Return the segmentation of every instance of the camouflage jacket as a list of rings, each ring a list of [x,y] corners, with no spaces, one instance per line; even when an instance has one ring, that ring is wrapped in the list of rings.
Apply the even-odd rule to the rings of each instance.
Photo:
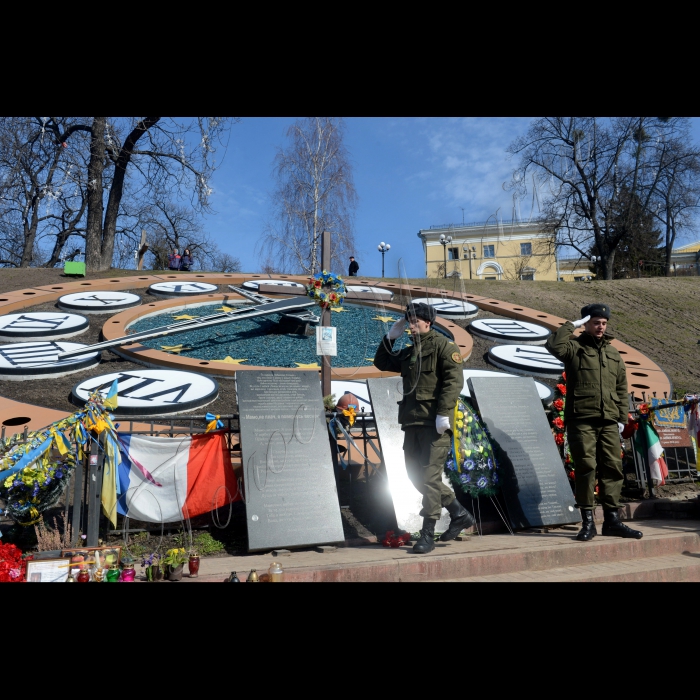
[[[599,341],[585,331],[577,337],[571,337],[574,328],[572,322],[567,322],[551,335],[546,344],[547,350],[565,365],[566,385],[565,420],[600,418],[610,419],[623,423],[627,423],[628,405],[628,390],[625,364],[618,352],[605,337]]]
[[[398,420],[403,429],[416,425],[434,425],[437,415],[448,416],[452,422],[454,409],[463,385],[463,360],[456,344],[440,333],[430,329],[429,333],[421,334],[419,343],[400,350],[397,354],[392,354],[389,349],[394,343],[385,336],[380,343],[374,358],[374,365],[380,370],[400,373],[403,379],[403,398],[399,405]]]

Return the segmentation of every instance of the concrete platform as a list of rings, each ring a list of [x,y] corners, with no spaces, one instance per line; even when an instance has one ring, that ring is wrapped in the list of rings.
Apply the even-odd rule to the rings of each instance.
[[[598,536],[586,544],[575,540],[576,530],[553,529],[548,532],[521,532],[514,534],[471,535],[463,541],[438,544],[431,554],[413,555],[409,546],[391,550],[379,544],[338,548],[334,551],[317,552],[310,548],[276,557],[284,569],[286,582],[396,582],[439,581],[482,582],[529,581],[700,581],[700,521],[642,520],[632,525],[644,533],[643,539],[637,540]],[[253,567],[260,574],[265,573],[274,558],[271,553],[201,559],[199,578],[182,580],[189,583],[224,581],[233,570],[243,582]]]

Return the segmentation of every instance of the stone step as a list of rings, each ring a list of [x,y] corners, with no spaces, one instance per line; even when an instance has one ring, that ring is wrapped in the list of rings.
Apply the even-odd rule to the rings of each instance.
[[[527,571],[487,576],[476,576],[457,579],[448,579],[444,582],[472,582],[476,583],[499,582],[669,582],[700,582],[700,553],[685,552],[681,554],[577,566],[555,568],[539,571]]]
[[[598,536],[588,543],[575,541],[576,531],[552,530],[547,533],[520,532],[514,535],[472,536],[462,542],[438,543],[433,553],[415,556],[408,547],[390,549],[375,545],[352,548],[339,548],[331,553],[318,553],[311,551],[294,551],[280,560],[285,570],[285,582],[434,581],[498,576],[509,574],[529,573],[616,563],[624,561],[640,561],[680,555],[684,552],[700,552],[700,522],[659,520],[655,521],[635,521],[633,525],[644,533],[643,539],[637,540]],[[265,572],[273,558],[270,554],[252,554],[218,559],[202,559],[199,581],[223,581],[230,570],[247,573],[252,567]],[[686,555],[689,566],[694,558]]]

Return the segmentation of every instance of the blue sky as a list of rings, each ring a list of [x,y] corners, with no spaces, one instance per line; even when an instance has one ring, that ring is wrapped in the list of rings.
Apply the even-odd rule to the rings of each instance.
[[[385,258],[386,276],[421,277],[425,274],[422,249],[417,230],[440,224],[483,221],[496,212],[505,220],[513,215],[513,195],[503,189],[503,183],[509,180],[514,164],[506,154],[507,146],[527,129],[531,119],[523,117],[353,117],[346,119],[346,144],[352,160],[355,185],[359,198],[355,222],[356,258],[360,265],[360,275],[381,276],[381,256],[376,247],[382,241],[392,245]],[[295,121],[294,117],[245,117],[231,128],[227,148],[220,147],[217,152],[220,165],[211,182],[214,192],[210,201],[216,213],[206,216],[205,226],[222,250],[240,259],[244,272],[258,271],[260,264],[255,252],[255,245],[270,211],[270,194],[274,185],[272,177],[273,161],[277,147],[286,145],[285,129]],[[519,217],[526,220],[531,213],[531,201],[520,203]],[[700,118],[693,118],[693,138],[700,143]],[[683,240],[698,240],[700,233],[689,233]]]

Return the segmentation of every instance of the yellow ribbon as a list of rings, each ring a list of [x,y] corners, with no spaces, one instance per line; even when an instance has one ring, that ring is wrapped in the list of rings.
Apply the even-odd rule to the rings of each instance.
[[[212,421],[207,424],[205,432],[209,432],[214,430],[218,427],[217,426],[218,421],[219,423],[220,415],[215,415],[215,417]]]
[[[348,417],[349,426],[350,424],[351,428],[354,425],[356,413],[353,407],[351,405],[348,409],[344,409],[342,414]]]

